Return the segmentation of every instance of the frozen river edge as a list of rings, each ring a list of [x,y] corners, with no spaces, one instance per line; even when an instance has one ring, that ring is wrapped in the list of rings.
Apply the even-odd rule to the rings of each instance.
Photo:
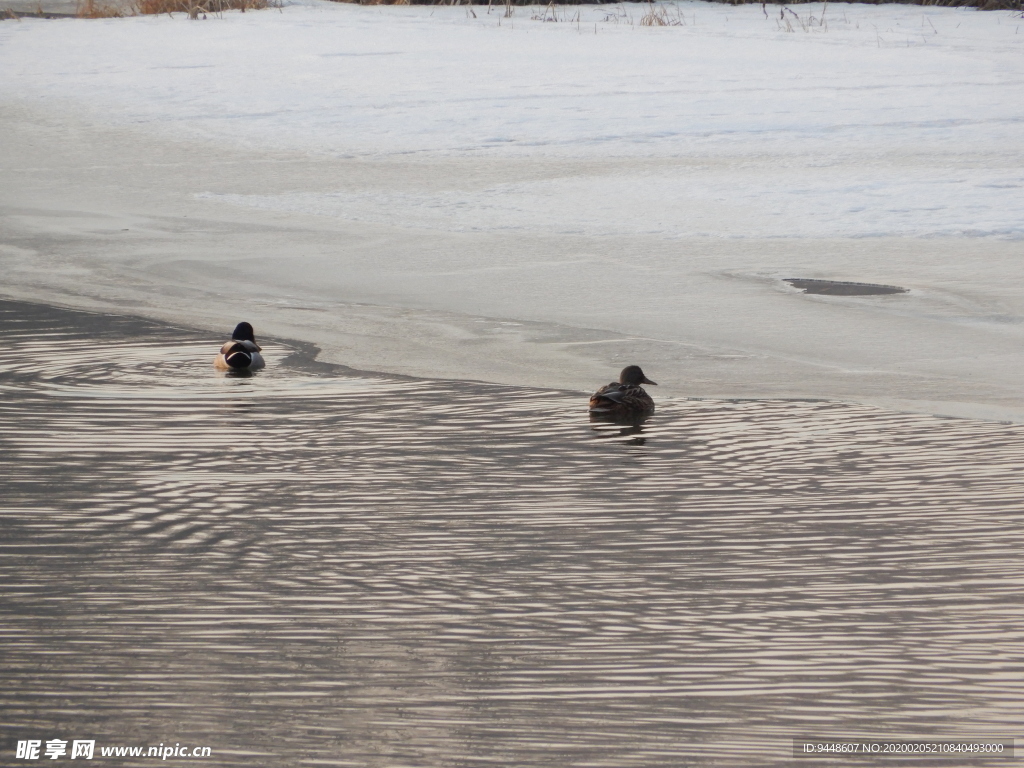
[[[78,308],[137,314],[199,328],[228,331],[239,319],[250,319],[261,333],[307,341],[322,347],[321,360],[357,368],[429,378],[451,378],[585,391],[610,378],[624,364],[638,362],[657,372],[661,395],[704,397],[806,397],[865,402],[895,409],[1024,422],[1024,410],[1014,386],[1022,363],[1008,348],[997,359],[967,356],[971,335],[1011,346],[1018,316],[999,310],[997,299],[919,285],[894,270],[868,276],[912,288],[910,296],[844,297],[805,296],[781,281],[791,274],[762,275],[752,269],[698,276],[721,292],[712,295],[753,323],[751,307],[771,312],[781,331],[777,337],[762,325],[723,340],[707,323],[718,316],[727,330],[743,323],[713,308],[695,332],[675,336],[646,333],[642,323],[544,322],[534,311],[460,312],[457,296],[445,307],[411,294],[408,275],[375,276],[368,266],[351,276],[331,267],[331,254],[343,246],[370,263],[387,253],[455,249],[524,249],[537,252],[566,245],[541,236],[424,235],[315,217],[220,208],[167,192],[203,170],[182,160],[194,147],[124,143],[124,132],[102,132],[86,144],[33,142],[29,134],[6,146],[33,152],[34,193],[4,207],[4,294]],[[814,250],[843,251],[847,261],[880,250],[940,253],[953,260],[963,241],[774,241],[708,241],[689,246],[713,251],[719,259],[751,262],[760,250],[778,258],[795,253],[810,261]],[[204,168],[243,177],[258,165],[274,164],[276,174],[316,175],[346,161],[254,157],[221,148]],[[992,262],[1009,263],[1020,249],[1016,241],[975,242]],[[5,136],[35,133],[40,125],[9,118],[3,120]],[[139,157],[125,156],[129,148],[151,158],[144,186],[132,182]],[[830,316],[863,334],[866,324],[871,340],[839,333],[830,343]],[[606,237],[599,245],[609,258],[638,244]],[[937,305],[940,311],[961,308],[979,317],[927,317]],[[985,326],[1001,323],[1009,338],[992,340]],[[833,277],[820,268],[793,272],[798,276]],[[886,332],[912,334],[905,350]],[[950,330],[964,342],[961,349],[947,347]],[[292,272],[322,276],[304,285]],[[105,178],[99,185],[87,183],[99,170]],[[105,140],[111,155],[96,157]],[[873,345],[881,360],[870,363]],[[934,361],[945,346],[947,360]],[[838,277],[863,277],[843,271]]]
[[[178,45],[190,29],[167,20],[116,20],[39,32],[41,21],[5,27],[7,62],[19,65],[0,93],[0,172],[0,260],[6,296],[150,317],[225,332],[245,318],[261,333],[315,343],[326,361],[364,370],[588,391],[610,379],[626,363],[640,363],[660,385],[661,396],[826,398],[972,418],[1024,421],[1021,275],[1022,146],[1009,103],[1021,92],[1019,49],[935,43],[929,50],[856,49],[879,65],[920,63],[907,86],[923,96],[904,116],[926,122],[897,124],[837,86],[831,118],[815,110],[820,97],[771,93],[797,122],[815,125],[788,150],[795,126],[750,126],[750,137],[738,136],[739,112],[716,131],[657,140],[629,134],[569,150],[552,132],[576,119],[554,112],[521,129],[554,144],[421,148],[415,143],[477,121],[479,131],[502,128],[493,102],[406,136],[404,126],[442,114],[393,90],[374,102],[319,106],[272,125],[254,112],[198,114],[191,67],[209,68],[239,89],[247,82],[230,64],[202,61],[227,34],[244,46],[304,25],[313,12],[330,18],[338,60],[346,63],[336,76],[353,89],[364,57],[388,76],[391,59],[373,37],[389,31],[359,8],[309,6],[205,28],[175,73],[129,76],[113,53],[89,63],[85,44],[105,44],[129,28],[135,44]],[[472,48],[488,30],[456,26],[454,16],[435,29],[410,10],[395,32],[395,55],[435,38]],[[809,296],[785,284],[786,277],[849,280],[899,285],[907,294],[860,297]],[[930,66],[957,63],[974,103],[938,105],[942,76],[929,79]],[[859,39],[851,24],[849,32],[799,43],[811,56],[841,63]],[[732,75],[724,71],[704,96],[688,101],[689,122],[707,118]],[[474,89],[423,81],[415,86],[461,110]],[[854,130],[877,118],[871,140],[829,139],[823,119]],[[497,63],[548,42],[500,36]],[[654,114],[675,102],[641,86],[628,99]],[[574,104],[573,96],[539,90],[517,109]],[[624,96],[592,93],[597,130]],[[272,101],[286,115],[286,92],[251,93],[251,111]],[[375,126],[351,123],[372,106],[384,146],[364,146]],[[685,38],[693,46],[739,39],[715,29]],[[795,38],[769,39],[756,30],[767,50],[794,54]],[[275,64],[287,75],[303,69],[299,55],[286,49]],[[67,50],[35,63],[25,52],[63,44]],[[944,36],[952,9],[928,9]],[[74,90],[78,80],[91,88],[88,107]],[[497,89],[533,82],[529,72]],[[440,75],[451,62],[434,50]],[[348,50],[369,33],[364,53]],[[976,13],[969,24],[993,23]]]

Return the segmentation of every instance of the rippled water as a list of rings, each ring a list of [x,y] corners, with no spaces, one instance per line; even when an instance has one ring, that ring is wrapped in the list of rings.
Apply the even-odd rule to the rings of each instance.
[[[794,735],[1012,737],[1021,730],[1024,695],[1024,530],[1021,501],[1024,427],[938,418],[828,402],[664,400],[641,433],[587,423],[585,394],[364,376],[319,365],[279,344],[266,344],[269,369],[249,378],[224,377],[210,365],[222,339],[139,321],[0,302],[2,671],[0,735],[5,755],[18,738],[96,739],[98,744],[211,745],[216,766],[574,766],[789,765]]]

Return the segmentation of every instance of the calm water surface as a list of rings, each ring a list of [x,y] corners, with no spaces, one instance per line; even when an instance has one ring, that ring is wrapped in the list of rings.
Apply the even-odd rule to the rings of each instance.
[[[97,745],[210,745],[217,766],[789,766],[794,735],[1014,737],[1024,721],[1024,526],[1021,503],[1024,427],[902,414],[832,402],[665,400],[640,434],[587,423],[585,394],[367,376],[321,366],[281,344],[266,344],[269,369],[247,379],[218,376],[210,363],[222,339],[140,321],[0,302],[0,555],[2,672],[0,746],[10,758],[15,739],[97,739]],[[120,757],[109,765],[154,764]]]

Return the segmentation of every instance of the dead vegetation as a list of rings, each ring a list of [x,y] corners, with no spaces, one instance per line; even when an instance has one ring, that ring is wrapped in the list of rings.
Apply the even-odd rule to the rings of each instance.
[[[283,0],[112,0],[80,0],[73,14],[15,11],[0,12],[0,17],[15,19],[24,17],[59,18],[71,15],[86,19],[118,18],[137,15],[186,14],[192,19],[203,18],[233,10],[244,11],[283,7]],[[760,4],[768,17],[767,5],[778,7],[777,25],[781,31],[828,31],[824,11],[819,18],[810,13],[805,16],[787,7],[815,3],[821,0],[711,0],[731,5]],[[895,1],[901,4],[952,7],[972,7],[982,10],[1011,10],[1021,12],[1024,18],[1024,0],[856,0],[870,4],[878,4]],[[676,4],[647,1],[645,10],[639,21],[639,26],[686,26],[686,19]],[[557,5],[551,0],[546,6],[542,6],[530,19],[539,21],[580,23],[579,10],[569,10],[574,6],[593,3],[595,0],[565,0]],[[334,0],[363,5],[466,5],[475,18],[472,6],[482,4],[482,0]],[[512,18],[514,6],[537,6],[536,0],[491,0],[487,3],[488,13],[495,6],[504,8],[504,17]],[[632,14],[624,10],[624,6],[637,7],[634,3],[608,2],[620,10],[608,14],[604,21],[636,23]]]
[[[649,0],[646,4],[645,11],[639,21],[639,26],[686,26],[686,20],[677,4],[672,3],[664,4]],[[531,20],[550,22],[566,22],[580,24],[580,11],[572,3],[562,6],[554,4],[553,0],[543,10],[531,16]],[[626,8],[634,4],[617,4],[604,12],[603,23],[628,24],[632,26],[636,24],[633,14]]]
[[[1024,10],[1024,0],[855,0],[871,4],[896,3],[911,5],[961,7],[975,7],[981,10]],[[513,6],[538,6],[537,0],[497,0],[491,3],[484,3],[479,0],[334,0],[338,2],[346,2],[363,5],[422,5],[475,6],[486,5],[490,7],[502,6],[507,9]],[[681,16],[676,16],[663,5],[648,0],[645,4],[651,6],[639,22],[643,26],[680,26],[686,23]],[[574,21],[574,15],[564,11],[556,12],[552,2],[545,6],[539,6],[541,10],[531,18],[546,21]],[[816,3],[822,0],[731,0],[711,0],[731,5],[744,5],[748,4],[793,5]],[[560,5],[570,6],[585,4],[594,4],[596,0],[564,0]],[[619,4],[617,0],[606,4]],[[604,4],[600,0],[596,4]]]
[[[580,23],[580,12],[578,8],[572,12],[568,9],[572,6],[557,6],[552,1],[539,13],[535,14],[530,18],[534,20],[548,22],[557,22]]]
[[[667,6],[662,4],[656,5],[652,2],[650,2],[646,13],[640,18],[640,26],[685,26],[685,20],[678,6]]]
[[[226,11],[235,10],[243,12],[251,10],[261,10],[271,7],[281,7],[281,0],[134,0],[133,7],[136,13],[140,15],[147,15],[184,13],[193,19],[203,16],[220,14]]]
[[[796,31],[797,26],[805,32],[814,30],[827,31],[828,27],[826,16],[828,4],[827,0],[823,4],[820,17],[814,16],[813,10],[808,12],[805,18],[791,9],[786,5],[781,6],[777,23],[779,30],[791,33]],[[762,10],[766,5],[762,3]]]
[[[96,2],[93,0],[82,0],[77,4],[75,16],[79,18],[97,19],[100,18],[119,18],[133,14],[129,8],[117,4]]]
[[[283,0],[126,0],[110,2],[99,0],[79,0],[74,17],[87,19],[120,18],[139,15],[186,14],[193,19],[206,18],[210,15],[218,15],[231,10],[244,11],[283,7]]]

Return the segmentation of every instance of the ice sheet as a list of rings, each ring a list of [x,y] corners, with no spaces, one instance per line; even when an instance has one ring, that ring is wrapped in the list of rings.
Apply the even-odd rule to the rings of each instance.
[[[311,3],[193,22],[181,17],[14,22],[0,26],[4,286],[9,294],[132,311],[216,328],[249,318],[259,329],[316,341],[329,359],[367,369],[587,389],[605,382],[626,362],[641,362],[666,395],[833,397],[990,418],[1024,419],[1022,246],[1024,235],[1024,23],[1019,14],[916,6],[733,6],[693,3],[664,6],[671,27],[642,26],[648,5],[557,8],[558,23],[540,8],[423,7],[374,7]],[[780,281],[787,276],[865,281],[907,286],[905,296],[806,297]]]

